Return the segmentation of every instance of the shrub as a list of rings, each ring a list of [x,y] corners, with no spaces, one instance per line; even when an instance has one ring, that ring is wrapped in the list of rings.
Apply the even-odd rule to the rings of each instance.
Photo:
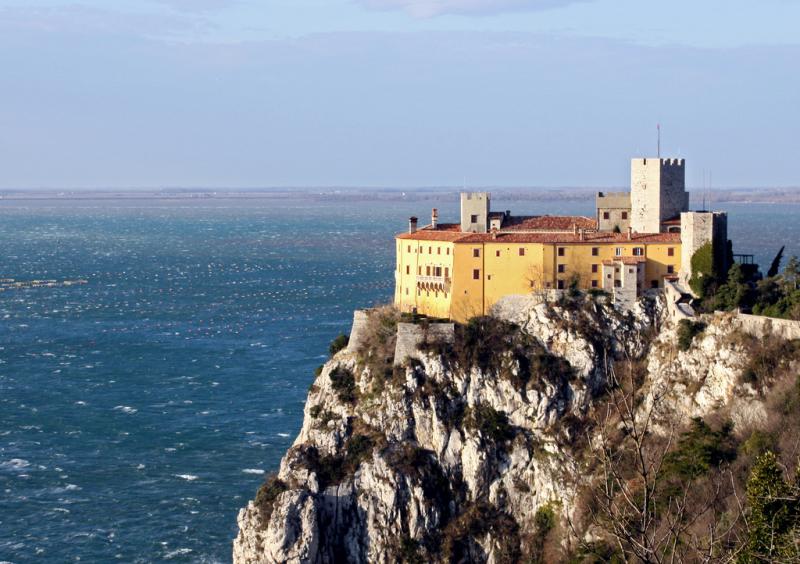
[[[321,413],[323,408],[322,405],[317,404],[317,405],[312,406],[309,410],[309,414],[311,417],[316,419],[320,414]]]
[[[330,372],[329,376],[333,388],[336,393],[338,398],[341,402],[353,404],[356,399],[356,388],[354,375],[351,371],[343,367],[338,367]]]
[[[444,562],[470,562],[474,560],[470,557],[474,552],[476,538],[484,537],[487,533],[491,533],[493,538],[497,543],[494,553],[495,562],[499,564],[514,564],[521,561],[521,541],[519,531],[519,526],[512,516],[482,502],[478,502],[467,506],[459,517],[448,524],[442,534],[442,554]]]
[[[344,334],[340,334],[330,343],[329,348],[329,352],[331,356],[335,355],[340,351],[347,347],[349,342],[349,336]]]
[[[493,407],[487,404],[479,404],[466,410],[464,424],[467,428],[479,431],[483,437],[495,443],[502,443],[513,438],[515,434],[513,427],[509,423],[505,412],[495,410]]]
[[[789,341],[776,337],[768,337],[763,340],[754,340],[749,348],[750,357],[742,372],[742,381],[762,387],[774,380],[779,369],[789,367],[792,361],[800,359],[800,341]]]
[[[268,521],[271,515],[274,506],[274,502],[279,495],[288,489],[287,485],[277,477],[276,473],[269,474],[265,481],[259,489],[254,502],[260,513],[264,521]]]
[[[706,327],[706,323],[692,321],[687,319],[680,320],[677,332],[678,338],[678,348],[682,351],[686,351],[690,348],[695,337],[703,332]]]
[[[713,467],[717,467],[723,463],[733,460],[736,456],[735,442],[732,434],[732,424],[725,423],[719,431],[712,430],[701,418],[694,418],[689,430],[681,434],[678,440],[676,448],[665,456],[663,469],[665,478],[678,478],[685,481],[691,480],[705,474]]]
[[[690,288],[701,298],[705,298],[711,294],[717,282],[714,264],[713,243],[709,242],[698,248],[691,258],[691,262],[692,276],[689,282]]]

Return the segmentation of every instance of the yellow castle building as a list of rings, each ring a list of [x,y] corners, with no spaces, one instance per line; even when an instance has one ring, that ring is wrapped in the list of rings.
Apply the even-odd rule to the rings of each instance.
[[[433,209],[430,224],[419,229],[417,217],[409,218],[409,231],[396,235],[395,305],[402,311],[461,321],[489,313],[492,306],[505,296],[564,290],[574,286],[582,290],[601,289],[609,293],[620,308],[628,309],[644,291],[663,289],[666,282],[688,279],[691,255],[707,241],[718,247],[727,241],[727,215],[723,212],[689,212],[689,195],[685,189],[685,164],[684,159],[639,158],[631,161],[631,192],[597,194],[595,217],[573,216],[513,216],[510,211],[493,212],[489,193],[461,193],[460,223],[449,224],[439,223],[437,210]]]

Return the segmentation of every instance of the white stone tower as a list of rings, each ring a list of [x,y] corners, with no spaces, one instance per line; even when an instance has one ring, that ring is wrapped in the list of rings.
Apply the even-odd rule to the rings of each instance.
[[[637,158],[631,161],[631,217],[630,226],[635,233],[657,233],[662,231],[662,223],[688,210],[689,196],[685,189],[685,159]]]

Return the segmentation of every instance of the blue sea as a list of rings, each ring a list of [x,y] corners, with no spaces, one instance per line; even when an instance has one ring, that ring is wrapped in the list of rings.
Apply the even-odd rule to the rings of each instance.
[[[445,221],[455,219],[458,201],[359,201],[308,198],[228,200],[0,200],[0,279],[87,279],[79,286],[13,290],[0,293],[0,562],[229,562],[238,509],[254,496],[265,472],[275,469],[300,428],[305,397],[316,367],[326,359],[328,342],[349,329],[353,309],[390,301],[393,286],[394,234],[405,229],[409,214],[426,219],[435,204]],[[787,254],[800,254],[800,205],[730,205],[730,232],[738,253],[751,253],[767,265],[782,244],[787,244]],[[495,207],[521,213],[592,213],[592,202],[498,202]]]

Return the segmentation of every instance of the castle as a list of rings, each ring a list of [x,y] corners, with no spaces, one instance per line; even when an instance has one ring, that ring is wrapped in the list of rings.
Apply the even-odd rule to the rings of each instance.
[[[596,216],[513,216],[510,211],[492,212],[489,193],[461,193],[460,223],[446,224],[438,222],[438,211],[433,208],[430,225],[419,228],[417,217],[410,217],[408,231],[396,236],[395,304],[401,311],[460,321],[489,313],[491,306],[504,296],[556,291],[576,287],[584,290],[601,289],[610,294],[618,308],[628,309],[644,291],[662,289],[668,282],[686,282],[690,276],[691,257],[697,249],[710,242],[718,260],[726,261],[727,235],[727,215],[723,212],[689,211],[689,195],[685,188],[685,163],[684,159],[636,158],[631,161],[631,192],[597,193]]]

